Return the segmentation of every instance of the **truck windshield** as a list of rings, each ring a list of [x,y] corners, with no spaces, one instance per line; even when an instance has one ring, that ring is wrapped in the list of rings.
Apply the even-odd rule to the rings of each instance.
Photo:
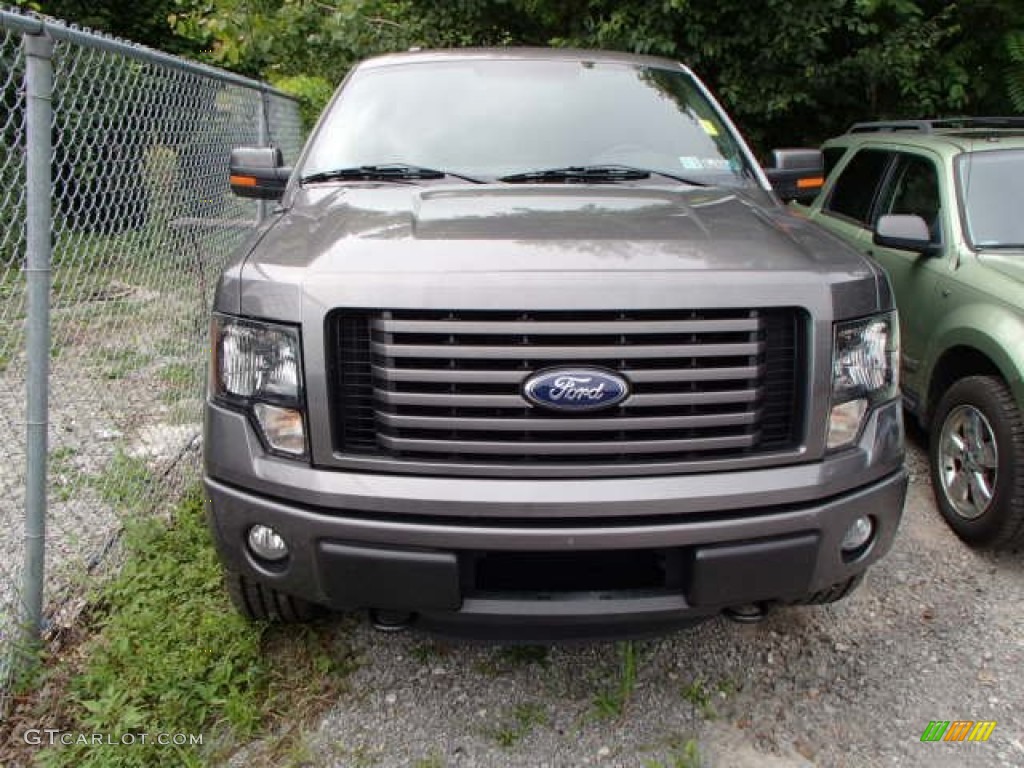
[[[1021,215],[1020,207],[1024,192],[1024,149],[975,152],[962,155],[959,162],[959,187],[963,202],[968,240],[973,247],[980,249],[1024,248],[1024,219]]]
[[[317,131],[299,175],[327,179],[333,170],[400,163],[486,180],[559,169],[617,166],[653,172],[661,183],[678,183],[682,178],[701,184],[735,186],[754,185],[754,175],[738,142],[691,76],[683,71],[610,62],[466,58],[455,61],[411,62],[358,69],[349,79]]]

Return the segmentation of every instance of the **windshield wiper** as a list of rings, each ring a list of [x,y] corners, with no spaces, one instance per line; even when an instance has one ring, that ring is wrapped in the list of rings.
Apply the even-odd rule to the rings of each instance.
[[[703,183],[661,171],[651,170],[616,164],[610,165],[576,166],[530,171],[499,177],[498,181],[509,183],[612,183],[623,181],[647,179],[654,175],[660,176],[693,186],[708,186]]]
[[[440,179],[446,177],[457,178],[472,183],[482,184],[481,180],[455,173],[417,166],[397,163],[366,165],[337,169],[310,174],[301,178],[302,183],[316,183],[334,181],[366,180],[371,181],[396,181]]]

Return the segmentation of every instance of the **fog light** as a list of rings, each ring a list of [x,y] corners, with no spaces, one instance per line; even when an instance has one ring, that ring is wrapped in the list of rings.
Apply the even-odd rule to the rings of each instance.
[[[272,449],[295,456],[303,456],[306,451],[303,416],[300,411],[262,403],[254,405],[254,411],[267,442]]]
[[[285,542],[275,530],[268,526],[262,525],[256,525],[250,528],[248,535],[248,544],[253,553],[262,559],[273,562],[282,560],[288,556],[288,548]]]
[[[850,526],[845,534],[841,543],[841,550],[845,553],[853,552],[863,547],[868,543],[872,536],[874,531],[874,525],[872,519],[867,516],[860,516]]]

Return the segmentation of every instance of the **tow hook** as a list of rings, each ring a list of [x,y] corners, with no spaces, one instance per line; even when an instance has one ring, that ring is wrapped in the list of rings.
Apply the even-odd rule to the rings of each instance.
[[[371,625],[378,631],[388,633],[395,633],[403,631],[409,628],[413,623],[416,615],[410,612],[387,610],[382,610],[372,609],[368,612]]]
[[[737,623],[744,624],[754,624],[759,623],[765,619],[769,612],[769,606],[765,603],[758,602],[734,606],[724,609],[723,613],[725,617]]]

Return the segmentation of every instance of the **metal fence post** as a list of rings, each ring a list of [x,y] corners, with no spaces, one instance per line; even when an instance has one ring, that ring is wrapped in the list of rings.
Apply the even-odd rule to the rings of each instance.
[[[30,654],[38,645],[42,618],[47,502],[46,490],[48,446],[48,394],[50,334],[49,299],[51,278],[52,228],[51,190],[53,54],[53,41],[44,33],[23,35],[26,57],[26,215],[27,259],[25,264],[27,301],[26,338],[27,364],[26,438],[25,551],[22,592],[25,609],[23,628],[23,653]]]

